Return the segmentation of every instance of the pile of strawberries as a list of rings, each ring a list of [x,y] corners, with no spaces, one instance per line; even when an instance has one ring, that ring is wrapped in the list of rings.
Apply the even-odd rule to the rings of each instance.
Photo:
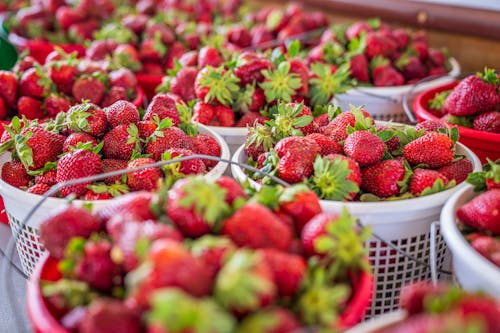
[[[133,100],[137,103],[143,103],[137,99],[138,93],[137,79],[131,71],[125,68],[113,69],[96,62],[76,59],[76,53],[67,54],[61,50],[57,50],[48,55],[46,62],[43,66],[29,56],[22,56],[12,71],[0,71],[0,120],[17,115],[31,120],[36,119],[55,118],[60,112],[67,112],[72,105],[85,101],[104,107],[109,106],[120,100]]]
[[[264,171],[278,177],[291,184],[304,182],[322,198],[327,200],[348,201],[352,200],[369,201],[403,199],[422,196],[445,190],[465,180],[473,168],[471,161],[455,154],[455,143],[458,138],[458,131],[454,128],[448,128],[444,123],[429,121],[420,124],[415,128],[409,126],[386,123],[375,123],[364,110],[353,108],[349,111],[344,112],[329,105],[327,112],[314,118],[308,107],[302,104],[289,103],[278,106],[279,111],[271,121],[250,128],[244,148],[251,164]],[[257,172],[252,177],[265,184],[272,181],[267,177]]]
[[[496,74],[494,69],[485,68],[484,73],[479,73],[467,77],[461,81],[451,90],[446,90],[436,94],[432,100],[430,100],[427,106],[429,111],[449,123],[471,128],[477,130],[500,134],[500,75]]]
[[[457,218],[463,224],[461,229],[472,247],[483,256],[500,268],[500,239],[499,241],[500,232],[500,161],[494,162],[488,159],[488,164],[486,164],[482,172],[473,173],[468,177],[467,181],[475,186],[475,190],[481,193],[469,202],[459,208],[456,214]]]
[[[400,303],[401,308],[406,311],[407,315],[402,321],[381,329],[376,333],[392,333],[403,332],[407,333],[428,332],[464,332],[471,331],[485,333],[491,333],[500,331],[500,325],[498,321],[500,305],[499,301],[484,294],[464,291],[456,287],[442,283],[435,285],[420,282],[409,285],[403,288],[401,292]]]
[[[290,332],[306,325],[331,330],[347,324],[338,319],[340,314],[348,309],[350,297],[356,292],[358,278],[368,270],[363,242],[368,235],[366,231],[355,229],[355,220],[345,211],[339,215],[322,213],[318,197],[304,186],[295,186],[284,189],[276,187],[249,197],[240,185],[230,178],[222,177],[213,182],[199,177],[189,177],[179,181],[166,193],[138,192],[121,197],[105,208],[93,214],[87,210],[70,205],[56,212],[41,223],[40,238],[52,258],[58,260],[62,278],[53,282],[44,282],[41,286],[49,310],[64,328],[72,332],[219,332]]]
[[[43,123],[15,117],[0,138],[0,152],[10,151],[12,160],[3,164],[1,178],[8,184],[35,194],[43,194],[56,184],[74,179],[87,177],[118,170],[135,168],[162,160],[166,160],[198,153],[217,157],[221,157],[221,148],[216,139],[209,135],[198,133],[198,128],[191,123],[189,109],[183,103],[177,104],[169,95],[157,95],[150,104],[141,120],[139,112],[135,105],[127,101],[120,100],[108,107],[103,108],[88,102],[72,106],[68,111],[59,113],[56,118]],[[162,167],[152,167],[137,171],[132,171],[123,176],[110,177],[98,182],[90,182],[64,187],[60,191],[60,196],[65,197],[70,195],[87,200],[108,199],[131,191],[154,190],[158,188],[160,179],[166,178],[167,186],[171,185],[175,180],[189,174],[204,174],[214,167],[215,161],[195,158]]]

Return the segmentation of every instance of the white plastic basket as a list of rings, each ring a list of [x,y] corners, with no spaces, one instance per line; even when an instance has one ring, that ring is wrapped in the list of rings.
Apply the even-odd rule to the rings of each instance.
[[[1,178],[1,167],[6,162],[11,160],[9,153],[5,153],[0,156],[0,193],[3,199],[10,226],[12,231],[13,237],[17,240],[16,245],[23,271],[29,276],[34,268],[39,257],[43,254],[44,250],[43,246],[39,243],[38,238],[39,224],[55,209],[64,205],[67,201],[63,198],[48,198],[34,213],[26,225],[22,224],[30,211],[42,200],[42,196],[33,194],[23,191],[4,182]],[[199,129],[200,133],[208,134],[216,138],[221,147],[221,158],[226,160],[230,159],[230,155],[229,148],[220,135],[203,125],[199,125]],[[227,168],[228,163],[220,162],[205,175],[206,178],[212,179],[216,179],[223,175]],[[110,200],[101,200],[97,201],[92,201],[93,208],[98,209],[108,204]],[[77,205],[82,205],[86,201],[76,200],[72,202]]]
[[[482,290],[499,299],[500,297],[500,269],[473,249],[461,233],[457,227],[456,211],[462,206],[477,195],[474,191],[472,186],[467,186],[454,194],[448,201],[444,207],[441,214],[441,229],[446,243],[451,251],[452,255],[453,270],[456,278],[461,286],[468,291],[475,291]]]
[[[393,87],[359,87],[351,89],[343,94],[339,94],[335,96],[335,102],[344,110],[349,110],[349,103],[356,106],[364,104],[364,109],[368,111],[375,120],[390,121],[408,123],[408,118],[402,105],[403,96],[411,91],[414,85],[404,85]],[[453,81],[453,76],[459,75],[461,70],[457,61],[451,57],[450,62],[452,67],[448,76],[435,79],[418,85],[412,92],[415,96],[419,93],[437,86]]]
[[[397,310],[377,317],[377,318],[372,319],[359,324],[345,331],[344,333],[373,333],[402,321],[407,317],[406,311],[402,310]]]
[[[393,244],[406,253],[427,264],[430,260],[430,227],[433,222],[438,222],[441,210],[446,201],[451,195],[467,185],[460,184],[451,189],[431,195],[407,200],[380,202],[340,202],[321,200],[322,209],[327,212],[340,212],[342,207],[347,207],[350,213],[357,217],[363,225],[371,225],[374,234]],[[367,313],[367,318],[373,317],[394,310],[398,308],[399,292],[401,287],[413,281],[422,280],[431,280],[431,271],[428,265],[423,266],[397,252],[386,243],[376,238],[372,238],[365,243],[369,250],[369,257],[374,268],[375,286],[371,307]],[[449,267],[449,256],[444,242],[438,232],[436,246],[437,267],[442,270]],[[465,155],[474,164],[474,171],[481,171],[481,164],[478,158],[468,148],[457,142],[457,153]],[[239,166],[232,164],[231,169],[233,176],[240,181],[249,180],[252,186],[259,188],[259,184],[249,178]],[[233,156],[233,161],[243,163],[247,162],[247,156],[242,145]]]
[[[212,131],[220,135],[228,145],[231,155],[233,155],[238,148],[245,142],[248,131],[247,127],[226,127],[208,126]]]

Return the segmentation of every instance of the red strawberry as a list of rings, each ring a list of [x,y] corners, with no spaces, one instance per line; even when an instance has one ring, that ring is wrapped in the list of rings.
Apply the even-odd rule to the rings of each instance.
[[[258,160],[264,153],[268,151],[273,147],[275,143],[273,134],[268,126],[262,125],[257,123],[252,127],[248,127],[248,133],[246,137],[244,149],[246,154],[254,160]]]
[[[53,63],[49,63],[48,68],[48,74],[50,78],[56,86],[58,91],[67,94],[71,94],[73,85],[78,71],[77,66],[68,61],[57,61]]]
[[[491,232],[495,235],[500,235],[500,224],[498,223],[500,214],[500,189],[492,189],[481,194],[460,208],[457,212],[458,219],[463,223],[471,227],[481,231],[487,231]]]
[[[48,131],[40,127],[29,127],[23,129],[20,134],[23,136],[23,141],[16,141],[16,149],[24,165],[31,170],[35,170],[44,167],[46,163],[56,161],[63,148],[64,136]]]
[[[193,110],[193,116],[192,120],[196,122],[198,122],[202,124],[207,125],[211,124],[214,119],[216,115],[216,112],[215,107],[207,103],[201,102],[202,101],[195,103]]]
[[[108,200],[113,199],[113,195],[108,192],[102,192],[96,193],[96,192],[92,190],[89,190],[84,194],[82,199],[87,201],[104,200]]]
[[[166,25],[161,23],[153,23],[145,27],[144,35],[143,33],[144,38],[152,38],[150,39],[158,38],[157,36],[161,37],[159,38],[162,43],[166,45],[172,44],[175,40],[174,32]]]
[[[102,162],[102,173],[106,173],[119,170],[123,170],[127,168],[128,163],[129,162],[124,160],[110,159],[103,159]],[[116,183],[121,183],[123,178],[121,174],[117,176],[112,176],[105,179],[104,180],[105,183],[109,185]]]
[[[113,40],[105,39],[107,40],[95,40],[91,42],[90,46],[86,49],[85,53],[85,57],[91,60],[96,61],[101,61],[107,59],[105,58],[111,56],[118,46],[117,42]]]
[[[486,112],[476,116],[473,122],[473,129],[481,131],[496,133],[500,133],[500,112],[496,111],[489,111],[491,112]]]
[[[198,62],[198,51],[191,51],[187,52],[180,57],[178,61],[184,67],[196,67]]]
[[[81,77],[76,80],[72,88],[72,93],[76,101],[81,102],[85,100],[91,103],[95,104],[99,104],[102,102],[106,92],[106,89],[104,85],[98,78],[90,77]]]
[[[277,288],[273,281],[273,274],[269,267],[264,261],[260,253],[241,249],[234,253],[224,265],[218,275],[215,282],[214,293],[216,300],[225,308],[241,316],[250,312],[263,308],[271,303],[275,299],[277,292]],[[245,283],[245,281],[252,281],[252,283]],[[245,294],[245,298],[240,296]]]
[[[452,115],[459,116],[469,116],[491,111],[496,109],[500,103],[500,96],[497,90],[498,88],[499,80],[494,70],[485,68],[484,74],[471,75],[460,82],[453,90],[451,94],[447,97],[443,107]]]
[[[264,261],[267,263],[273,274],[274,282],[278,288],[278,292],[281,297],[292,297],[296,295],[303,280],[305,275],[307,266],[306,262],[302,256],[290,254],[273,249],[265,249],[261,251]]]
[[[159,167],[150,167],[149,168],[145,168],[138,171],[129,172],[127,175],[127,184],[131,190],[136,191],[144,190],[148,191],[152,191],[158,188],[158,182],[162,177],[163,175]],[[145,165],[154,164],[156,161],[150,158],[138,158],[129,162],[127,168],[130,169],[143,166]]]
[[[106,114],[107,120],[111,127],[116,127],[121,124],[138,123],[139,121],[139,113],[136,106],[130,102],[122,100],[114,103],[108,107],[104,108],[103,110]]]
[[[27,192],[30,193],[40,195],[46,194],[45,193],[50,190],[50,186],[46,184],[40,183],[36,184],[35,184],[27,189]]]
[[[240,84],[243,86],[250,84],[262,82],[264,78],[262,71],[267,69],[268,71],[274,67],[270,60],[258,57],[255,53],[251,52],[243,52],[238,58],[237,65],[234,70],[234,74],[240,79]]]
[[[213,104],[232,105],[235,96],[239,91],[239,85],[238,87],[239,80],[232,72],[227,70],[223,67],[214,68],[210,66],[207,66],[199,71],[195,81],[195,93],[197,98],[204,102]]]
[[[385,146],[384,142],[376,135],[366,130],[356,131],[351,134],[349,134],[344,143],[344,151],[347,156],[352,158],[361,166],[373,165],[381,160],[384,154]]]
[[[217,157],[221,157],[221,148],[219,144],[216,139],[211,136],[207,134],[198,134],[193,138],[194,150],[195,153]],[[203,159],[204,164],[209,168],[214,167],[218,162],[214,160]]]
[[[222,267],[224,263],[237,249],[234,243],[229,238],[218,236],[206,235],[194,241],[191,246],[191,252],[194,256],[199,258],[209,267],[212,272],[212,276],[215,277]]]
[[[449,180],[455,180],[456,184],[461,183],[466,180],[468,176],[473,170],[473,166],[470,160],[466,159],[461,159],[449,165],[442,167],[437,170],[439,172],[443,175]]]
[[[93,34],[99,27],[99,22],[95,19],[88,19],[87,21],[81,22],[76,23],[70,26],[68,30],[68,34],[69,38],[77,43],[82,44],[85,40],[89,40],[93,38]]]
[[[57,183],[56,178],[56,170],[49,170],[47,171],[41,175],[35,177],[35,184],[45,184],[49,186],[49,187],[54,185]]]
[[[149,192],[142,191],[142,192],[127,194],[116,199],[104,208],[98,211],[99,219],[107,223],[113,216],[122,215],[135,218],[141,221],[152,219],[151,220],[157,219],[151,208],[154,195]]]
[[[451,163],[454,155],[453,149],[454,145],[452,140],[445,134],[433,132],[427,132],[421,137],[407,144],[403,149],[403,155],[408,162],[412,165],[424,164],[431,168],[439,168]]]
[[[428,57],[429,51],[428,43],[427,42],[419,41],[414,41],[412,45],[410,47],[416,51],[420,60],[425,61],[426,61]]]
[[[103,135],[107,128],[108,124],[107,120],[106,115],[102,109],[96,105],[89,103],[84,103],[86,104],[81,104],[71,107],[67,114],[67,119],[69,122],[69,128],[74,131],[86,133],[95,137],[99,137]]]
[[[221,220],[228,211],[229,207],[225,201],[225,193],[218,185],[208,182],[202,178],[196,178],[180,179],[169,192],[166,207],[167,215],[185,236],[196,237],[209,233],[212,229],[218,228]],[[214,193],[209,197],[203,196],[203,193]]]
[[[241,26],[232,26],[227,33],[227,41],[241,48],[246,48],[250,46],[251,46],[252,40],[252,36],[248,30],[245,27]]]
[[[498,189],[500,189],[500,164],[494,162],[488,159],[487,160],[490,170],[486,172],[485,177],[485,183],[487,190]]]
[[[78,149],[68,153],[59,159],[57,166],[57,174],[56,179],[58,183],[80,178],[96,175],[102,172],[102,166],[100,157],[96,153],[83,149]],[[63,196],[67,196],[73,193],[77,196],[83,195],[87,190],[87,186],[91,184],[91,182],[87,182],[79,184],[63,187],[60,191]]]
[[[292,238],[292,231],[274,214],[268,208],[256,203],[248,203],[237,211],[229,218],[225,220],[221,232],[231,238],[238,246],[245,246],[253,248],[274,248],[285,251],[289,248]],[[253,219],[252,216],[259,216],[258,220]]]
[[[429,283],[423,282],[416,282],[406,286],[402,288],[399,300],[400,307],[405,310],[411,315],[417,314],[421,313],[425,311],[425,299],[428,297],[436,297],[442,295],[446,292],[446,286],[442,284],[433,285]]]
[[[351,25],[350,25],[346,31],[346,36],[348,40],[355,39],[353,38],[358,38],[361,33],[363,32],[367,33],[373,31],[373,29],[368,23],[363,21],[358,21],[360,22],[356,22]]]
[[[390,139],[384,142],[389,152],[392,153],[396,151],[399,151],[401,144],[401,143],[397,135],[395,135]],[[391,128],[383,125],[378,125],[377,123],[376,127],[377,129],[377,133],[379,133],[383,131],[389,131],[394,132],[394,129]],[[417,126],[419,125],[418,123]]]
[[[417,168],[414,172],[413,176],[410,182],[410,192],[415,196],[421,196],[430,194],[445,190],[447,185],[449,181],[446,177],[437,171],[433,170]]]
[[[263,116],[258,112],[248,112],[250,113],[245,113],[242,118],[236,122],[235,126],[238,127],[250,127],[254,125],[255,123],[264,124],[264,122],[270,119],[264,116]]]
[[[226,190],[225,199],[226,203],[232,206],[236,199],[242,198],[246,200],[247,196],[241,185],[231,178],[226,176],[223,176],[216,180],[216,184],[220,187]]]
[[[215,115],[215,120],[212,120],[211,125],[217,126],[228,127],[233,127],[234,125],[234,112],[230,107],[223,105],[218,105],[214,107]]]
[[[273,41],[274,39],[273,33],[269,31],[265,25],[256,25],[251,29],[252,41],[252,46],[259,46],[261,47]]]
[[[177,103],[181,103],[182,99],[178,96],[173,94],[157,94],[153,99],[149,105],[144,115],[143,120],[152,120],[156,114],[160,120],[167,118],[170,118],[172,121],[174,126],[180,124],[181,120],[176,105]]]
[[[146,120],[144,121],[139,121],[137,124],[138,129],[139,133],[139,137],[144,141],[154,133],[158,127],[157,123],[151,120]]]
[[[284,308],[274,307],[275,308],[267,309],[253,313],[244,318],[240,324],[239,322],[238,330],[245,332],[250,332],[253,330],[263,333],[281,333],[300,332],[301,324],[292,312]]]
[[[93,147],[97,146],[97,140],[92,136],[88,134],[80,132],[76,132],[69,135],[65,140],[63,146],[63,152],[69,152],[73,146],[75,149],[78,145],[78,143],[84,144],[86,143],[90,143],[91,147]]]
[[[134,153],[140,154],[141,150],[139,135],[137,127],[135,124],[122,124],[115,127],[104,135],[103,140],[103,154],[105,158],[112,159],[118,159],[127,160],[131,159]]]
[[[407,81],[419,80],[427,76],[428,72],[425,66],[417,56],[411,56],[403,55],[398,58],[395,62],[396,67],[400,70]]]
[[[27,173],[26,169],[23,164],[19,161],[8,161],[3,164],[1,177],[3,181],[13,186],[18,188],[30,186],[29,185],[32,179],[32,177]]]
[[[365,191],[369,192],[381,198],[385,198],[399,195],[403,190],[407,188],[407,185],[404,181],[406,175],[406,171],[401,161],[397,160],[384,160],[367,167],[362,170],[362,177],[361,188]]]
[[[154,133],[148,143],[146,144],[145,151],[146,154],[150,154],[153,159],[157,161],[161,159],[163,153],[167,150],[171,148],[175,148],[186,149],[192,150],[193,144],[191,137],[190,137],[180,129],[177,127],[168,127],[168,128],[160,130]]]
[[[100,231],[102,227],[101,223],[98,218],[85,209],[69,205],[53,213],[41,222],[40,227],[40,241],[53,257],[61,260],[64,256],[66,247],[73,237],[80,237],[85,238],[89,237],[92,233]]]
[[[116,86],[124,88],[130,96],[136,92],[137,84],[137,80],[134,74],[130,69],[126,68],[121,68],[116,70],[109,72],[109,81],[112,86]]]
[[[307,222],[316,215],[322,212],[322,209],[317,195],[313,191],[301,186],[286,188],[280,198],[279,208],[281,212],[285,213],[293,219],[294,228],[299,234]]]
[[[8,111],[6,106],[4,100],[0,98],[0,120],[2,120],[6,119],[7,115],[8,115]]]
[[[349,111],[342,113],[336,117],[325,126],[321,128],[322,133],[330,137],[337,142],[345,140],[348,136],[347,131],[348,126],[354,127],[356,120],[353,113]]]
[[[301,81],[302,85],[299,90],[297,90],[299,94],[303,96],[307,96],[308,90],[309,75],[309,71],[307,67],[301,60],[297,59],[293,59],[289,61],[290,65],[290,73],[294,73],[297,74]]]
[[[407,30],[402,28],[397,28],[392,31],[392,35],[396,41],[398,45],[399,49],[403,50],[407,47],[410,41],[410,36]]]
[[[166,58],[165,62],[167,69],[174,69],[175,67],[175,60],[179,59],[183,56],[182,55],[186,53],[186,49],[182,43],[178,42],[174,42],[170,47],[167,55]]]
[[[403,75],[396,70],[392,66],[388,65],[386,66],[380,66],[376,67],[373,71],[372,77],[373,77],[374,86],[379,87],[385,87],[398,86],[403,85],[405,81]]]
[[[370,59],[378,55],[385,56],[389,56],[396,51],[397,45],[395,41],[385,36],[379,32],[369,32],[366,36],[366,54]]]
[[[369,82],[370,79],[369,72],[368,60],[364,54],[360,53],[361,54],[357,54],[350,58],[349,63],[349,67],[351,74],[351,76],[361,82]]]
[[[143,32],[149,20],[149,16],[142,14],[127,14],[127,15],[123,17],[121,21],[122,25],[131,30],[136,34],[139,35]]]
[[[38,119],[43,119],[45,116],[43,110],[41,101],[31,97],[27,96],[23,96],[18,99],[17,105],[18,115],[25,117],[29,120]]]
[[[224,59],[221,53],[214,47],[208,46],[204,46],[206,47],[201,48],[199,52],[198,61],[198,66],[199,68],[203,68],[207,66],[216,67],[220,66],[224,61]]]
[[[0,71],[0,96],[4,101],[7,107],[10,108],[14,106],[16,102],[17,96],[17,91],[18,81],[17,77],[14,72],[4,71]]]
[[[171,92],[178,95],[186,102],[188,102],[196,98],[194,86],[198,71],[196,68],[189,67],[185,67],[178,71],[176,75],[170,81],[170,88]]]
[[[198,174],[202,174],[206,173],[206,167],[202,159],[197,158],[192,159],[180,162],[178,170],[175,171],[174,174],[178,172],[181,174],[186,175],[194,174],[194,175]],[[170,157],[169,159],[173,159],[183,157],[194,155],[194,153],[190,150],[179,148],[171,148],[166,151]]]
[[[36,63],[39,63],[31,56],[26,56],[18,60],[13,69],[13,74],[17,74],[22,73],[29,69],[30,68],[34,67]],[[5,74],[1,74],[0,76],[2,76]],[[17,81],[17,75],[16,77],[16,83]]]
[[[109,298],[100,298],[95,300],[87,307],[83,317],[77,330],[82,333],[101,333],[116,330],[125,333],[138,333],[142,331],[142,327],[140,313],[135,309],[129,306],[124,302],[120,300]]]
[[[290,137],[282,140],[276,145],[275,149],[280,157],[278,165],[278,173],[280,178],[291,184],[300,182],[307,178],[313,174],[313,163],[316,155],[320,153],[321,149],[315,141],[310,139],[298,137]],[[293,146],[287,143],[293,140],[296,142]],[[286,152],[286,154],[279,153],[282,152]]]
[[[19,84],[19,91],[21,96],[27,96],[35,98],[42,98],[49,94],[51,89],[52,81],[45,74],[40,66],[28,69],[21,77]]]
[[[167,53],[167,49],[165,45],[158,39],[154,39],[148,38],[150,39],[144,39],[141,43],[139,47],[139,59],[143,62],[148,62],[161,63],[166,55]],[[163,69],[161,72],[163,73]]]
[[[470,245],[478,252],[487,259],[493,263],[498,267],[500,267],[500,241],[493,237],[482,235],[472,240]]]
[[[419,131],[423,129],[426,131],[430,131],[439,132],[440,129],[443,129],[448,130],[448,127],[445,122],[438,120],[431,120],[429,119],[417,124],[415,127],[416,130]]]
[[[112,244],[108,241],[103,239],[95,241],[90,240],[85,243],[82,255],[83,255],[82,259],[78,260],[75,270],[77,278],[82,281],[87,282],[91,287],[101,291],[107,292],[111,291],[112,287],[120,284],[121,280],[121,270],[119,265],[112,260],[111,256]]]
[[[71,105],[69,100],[66,98],[62,96],[54,94],[50,94],[45,100],[43,105],[46,112],[49,117],[54,117],[58,114],[62,112],[66,112],[70,109]]]

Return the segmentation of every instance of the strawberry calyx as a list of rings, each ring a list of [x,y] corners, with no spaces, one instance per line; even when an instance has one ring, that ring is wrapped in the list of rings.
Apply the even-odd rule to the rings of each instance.
[[[47,162],[42,168],[35,170],[31,170],[27,168],[26,171],[29,175],[34,176],[42,175],[48,171],[57,169],[57,162]]]
[[[349,175],[353,172],[349,167],[348,161],[341,158],[334,158],[333,160],[326,157],[317,156],[313,165],[314,171],[313,175],[309,180],[310,188],[317,193],[320,198],[327,200],[343,201],[352,199],[351,198],[352,193],[356,193],[360,190],[357,183],[348,179]]]
[[[450,115],[446,120],[447,123],[464,127],[471,128],[473,127],[474,116],[460,116]]]
[[[173,163],[161,166],[161,169],[165,175],[165,179],[166,187],[169,188],[178,180],[184,178],[185,175],[180,171],[181,165],[179,161],[178,163]],[[183,157],[182,153],[173,158],[171,152],[167,150],[161,156],[161,161],[168,161],[173,159],[177,159]]]
[[[32,148],[28,145],[28,140],[32,137],[33,133],[32,131],[27,131],[24,135],[16,134],[14,138],[15,152],[17,156],[26,169],[27,170],[34,165],[33,152]]]
[[[151,302],[152,308],[148,313],[146,319],[150,327],[156,327],[167,332],[191,332],[195,333],[208,332],[213,332],[228,333],[233,332],[236,325],[236,320],[215,302],[209,298],[196,298],[179,289],[173,288],[165,288],[155,292],[152,297]]]
[[[233,105],[233,109],[238,110],[239,110],[244,113],[246,113],[250,112],[250,111],[249,107],[252,105],[253,101],[253,97],[255,93],[255,84],[248,84],[242,92],[242,93],[238,94],[238,95]]]
[[[95,107],[95,105],[86,101],[82,101],[82,103],[77,105],[72,106],[67,113],[67,123],[70,129],[77,131],[85,131],[89,130],[90,126],[88,119],[93,114],[88,111]]]
[[[165,76],[162,78],[162,82],[156,87],[155,91],[157,94],[160,93],[169,93],[171,90],[171,81],[173,78],[173,76]]]
[[[291,102],[292,98],[296,93],[296,90],[301,88],[302,82],[298,74],[290,72],[291,66],[290,62],[284,61],[279,64],[275,70],[263,70],[262,73],[266,80],[258,85],[264,90],[267,102],[270,103],[278,100],[286,102]]]
[[[159,137],[163,138],[164,136],[163,130],[167,129],[173,125],[173,122],[171,118],[167,117],[160,120],[159,116],[154,114],[153,119],[153,120],[157,126],[157,127],[153,133],[147,138],[146,137],[145,143],[152,142],[150,141],[155,142],[157,138],[158,137]]]
[[[51,92],[56,92],[55,86],[54,85],[52,81],[46,73],[41,65],[37,63],[34,63],[35,72],[39,79],[38,78],[37,84],[41,87],[43,88],[43,96],[45,97]]]
[[[119,183],[108,185],[105,183],[100,182],[87,186],[87,188],[97,194],[109,193],[110,194],[114,197],[118,197],[119,196],[130,192],[130,191],[129,187],[125,184]]]
[[[248,127],[248,131],[249,131],[247,139],[245,144],[247,148],[248,147],[254,144],[257,149],[262,146],[264,151],[269,151],[275,144],[278,140],[273,136],[272,130],[270,126],[257,123],[252,127]]]
[[[352,87],[352,83],[348,80],[350,75],[349,65],[346,63],[342,65],[332,74],[330,65],[326,65],[321,63],[315,63],[311,65],[311,70],[316,76],[310,80],[310,96],[312,105],[323,105],[329,103],[335,94],[339,93],[343,93]]]
[[[368,130],[376,135],[377,131],[375,127],[373,119],[370,117],[365,116],[365,115],[362,110],[364,106],[356,107],[354,105],[350,104],[350,110],[353,115],[354,115],[355,119],[355,123],[354,127],[348,125],[346,130],[348,134],[351,134],[356,131],[363,130]]]
[[[295,184],[291,186],[284,189],[279,197],[279,203],[285,203],[292,202],[296,200],[296,196],[301,193],[310,192],[310,189],[304,184]]]
[[[497,87],[499,83],[499,79],[494,69],[490,69],[486,67],[484,69],[484,73],[479,72],[478,71],[476,75],[480,78],[487,83],[494,85],[496,87]]]
[[[224,265],[218,275],[215,283],[214,294],[217,301],[226,309],[256,309],[260,307],[260,299],[261,295],[269,295],[275,293],[275,287],[272,281],[255,272],[256,268],[264,261],[259,253],[241,249],[233,254]]]
[[[500,183],[500,159],[495,162],[488,158],[487,159],[487,163],[483,167],[483,171],[478,172],[474,172],[468,175],[466,182],[474,186],[474,191],[477,192],[483,191],[487,189],[486,181],[489,180],[495,183]]]
[[[329,41],[323,45],[323,60],[329,64],[339,65],[342,63],[342,59],[341,55],[345,53],[345,49],[342,44],[333,41]]]
[[[444,179],[438,178],[434,181],[432,187],[427,187],[418,195],[420,196],[424,196],[444,191],[445,190],[455,187],[457,181],[453,180],[449,181],[446,185],[443,180]]]
[[[64,278],[57,281],[48,283],[42,281],[41,287],[43,296],[48,299],[55,297],[62,299],[64,308],[73,309],[80,306],[86,306],[99,297],[97,293],[92,290],[88,284],[82,281],[71,279],[64,279]]]
[[[221,248],[228,249],[235,248],[234,244],[228,237],[222,236],[209,235],[205,235],[193,241],[189,245],[190,251],[194,256],[198,257],[202,255],[205,250],[209,249],[214,249]]]
[[[253,176],[256,179],[261,179],[263,184],[269,184],[273,183],[268,175],[274,176],[278,176],[278,172],[277,167],[280,159],[275,150],[271,150],[271,151],[264,153],[265,158],[262,166],[259,170],[263,172],[255,172]]]
[[[351,58],[355,55],[364,53],[366,48],[366,32],[362,31],[357,38],[353,38],[349,41],[348,48],[347,58]]]
[[[373,72],[376,68],[381,67],[385,67],[390,65],[390,61],[386,58],[380,55],[377,55],[371,60],[370,65],[370,70]]]
[[[279,199],[281,194],[283,190],[281,186],[275,186],[263,185],[259,191],[253,194],[249,202],[255,202],[263,205],[271,209],[277,209],[279,206]]]
[[[301,115],[304,108],[304,103],[279,103],[277,107],[276,112],[273,116],[273,119],[265,123],[267,126],[271,126],[274,138],[278,141],[289,136],[304,136],[300,128],[309,125],[313,121],[313,117],[310,115]]]
[[[223,66],[216,68],[209,66],[205,67],[202,77],[198,80],[200,85],[208,88],[208,92],[204,99],[204,102],[209,103],[215,103],[217,102],[224,105],[229,106],[234,102],[234,97],[239,91],[239,79],[230,71],[226,71]]]
[[[427,313],[442,313],[447,312],[457,305],[463,298],[464,293],[459,287],[452,286],[447,290],[443,293],[440,293],[437,295],[430,294],[425,297],[423,301],[424,311]]]
[[[176,106],[179,116],[181,123],[177,126],[182,130],[188,135],[192,137],[196,136],[199,133],[198,126],[191,121],[193,113],[192,108],[192,107],[188,105],[184,104],[179,104],[179,102]]]
[[[0,153],[5,153],[3,152],[9,151],[15,148],[15,139],[16,135],[20,133],[25,126],[29,127],[38,125],[36,120],[30,122],[23,116],[21,120],[16,116],[14,116],[11,121],[10,125],[3,124],[4,130],[10,135],[10,139],[7,140],[0,145]]]
[[[436,110],[442,110],[442,109],[447,97],[451,94],[452,90],[447,90],[438,93],[434,95],[434,97],[428,102],[427,107]]]
[[[137,37],[134,32],[122,25],[115,22],[112,22],[105,25],[99,30],[94,33],[94,40],[112,40],[120,44],[135,44],[137,41]],[[161,40],[161,34],[160,37]]]
[[[128,132],[129,136],[127,139],[126,144],[134,144],[134,146],[131,159],[137,158],[137,157],[141,155],[141,142],[137,125],[133,123],[130,123],[127,129],[127,134]]]
[[[139,61],[137,61],[130,57],[130,55],[124,52],[115,52],[111,57],[107,56],[110,66],[110,70],[116,70],[121,68],[125,68],[129,69],[134,72],[139,72],[142,67],[142,63]]]
[[[486,171],[485,177],[487,180],[491,180],[495,182],[496,183],[500,183],[500,161],[495,162],[488,158],[487,157],[487,161],[489,170]]]

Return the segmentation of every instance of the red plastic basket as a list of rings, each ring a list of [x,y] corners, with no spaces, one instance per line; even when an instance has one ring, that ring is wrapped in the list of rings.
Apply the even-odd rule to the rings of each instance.
[[[142,74],[137,74],[136,76],[138,84],[142,89],[149,100],[150,100],[155,96],[156,92],[156,88],[160,85],[162,81],[162,77],[161,76]]]
[[[144,106],[144,102],[145,96],[143,89],[139,86],[137,88],[137,94],[135,98],[132,102],[137,108],[140,108]]]
[[[27,313],[33,329],[37,333],[69,333],[58,321],[50,311],[42,295],[40,285],[40,281],[56,281],[62,277],[58,268],[58,261],[47,255],[45,255],[38,263],[28,282],[26,296]],[[355,292],[350,299],[345,311],[341,315],[339,319],[339,326],[344,329],[354,326],[361,321],[370,303],[373,289],[373,275],[363,271],[360,276],[356,278],[351,278]]]
[[[485,132],[472,129],[460,126],[457,126],[460,136],[459,141],[472,150],[479,158],[484,163],[487,157],[493,160],[496,160],[500,158],[500,134]],[[413,110],[419,122],[426,120],[439,120],[439,117],[436,116],[429,112],[427,107],[428,103],[437,93],[454,88],[458,84],[458,80],[426,91],[418,95],[413,104]]]

